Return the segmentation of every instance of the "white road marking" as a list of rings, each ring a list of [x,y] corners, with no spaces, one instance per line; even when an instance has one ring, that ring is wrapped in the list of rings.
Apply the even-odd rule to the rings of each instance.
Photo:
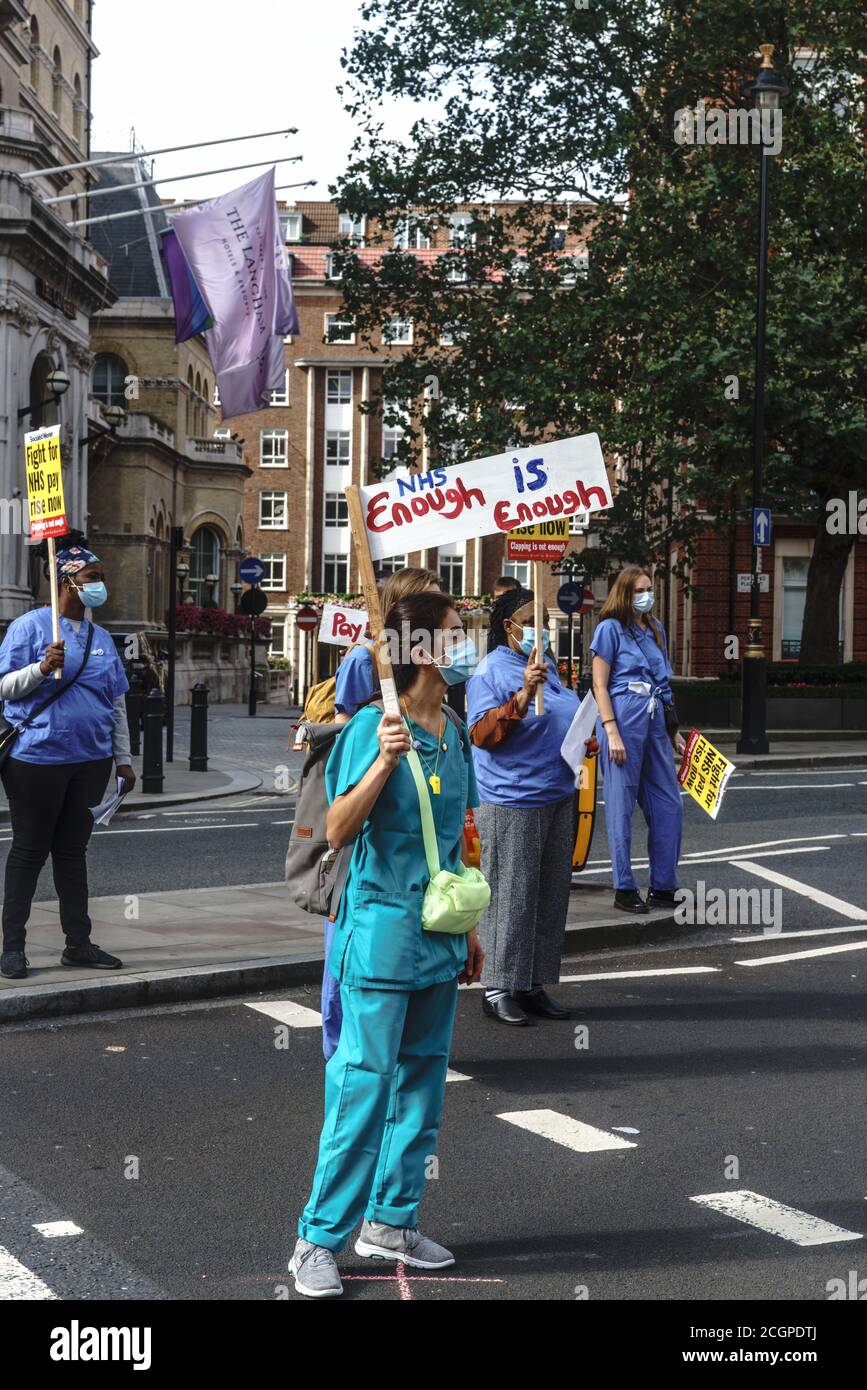
[[[755,786],[728,786],[727,791],[731,792],[744,791],[756,791],[805,789],[813,790],[847,788],[855,786],[854,782],[844,782],[842,783],[782,784]]]
[[[734,866],[802,895],[822,906],[852,919],[863,921],[866,910],[785,875],[746,860],[734,860]]]
[[[754,855],[755,858],[784,857],[795,854],[827,851],[831,847],[827,845],[813,845],[781,850],[770,850],[760,851]],[[681,860],[681,867],[721,863],[735,863],[736,861],[727,855],[712,851],[708,851],[705,856]],[[649,859],[633,861],[632,868],[637,869],[649,867]],[[592,874],[607,873],[608,869],[586,869],[579,872],[583,874]]]
[[[112,835],[144,834],[151,833],[172,833],[195,832],[200,833],[209,831],[242,828],[260,828],[253,822],[227,824],[159,827],[151,827],[136,829],[125,829],[103,830],[96,838],[102,839]]]
[[[67,1237],[84,1233],[81,1228],[71,1221],[59,1221],[46,1223],[35,1223],[34,1228],[47,1238]]]
[[[751,851],[776,847],[783,845],[793,845],[837,839],[842,839],[847,837],[845,832],[832,834],[792,837],[762,842],[756,842],[731,846],[724,846],[714,849],[689,852],[682,857],[687,860],[697,855],[711,853],[725,855],[747,850]]]
[[[305,1006],[289,1001],[270,1001],[262,1003],[247,1003],[246,1006],[253,1010],[264,1014],[294,1028],[320,1028],[322,1024],[322,1018],[320,1013]]]
[[[741,966],[759,966],[830,955],[854,950],[867,949],[867,941],[850,942],[803,951],[738,961],[733,962]]]
[[[452,1082],[469,1081],[473,1079],[472,1077],[449,1068],[446,1075],[446,1082]]]
[[[222,809],[216,808],[208,810],[199,810],[161,811],[157,813],[161,816],[170,817],[215,816],[239,813],[251,815],[256,814],[263,814],[274,811],[275,806],[261,806],[255,809],[247,810],[240,806]],[[141,816],[140,819],[153,818],[153,816]]]
[[[770,932],[749,936],[741,936],[729,938],[730,942],[740,944],[761,941],[769,942],[771,941],[799,939],[803,937],[813,937],[856,932],[862,930],[867,930],[867,921],[860,925],[842,926],[829,928],[797,930],[788,932]]]
[[[698,966],[690,967],[666,968],[624,971],[601,972],[596,974],[578,974],[561,976],[560,983],[584,982],[598,980],[614,980],[685,975],[691,975],[701,973],[719,973],[720,967]]]
[[[580,1153],[598,1152],[637,1147],[634,1143],[610,1132],[591,1126],[559,1112],[548,1109],[500,1113],[498,1117],[516,1126],[553,1141]]]
[[[738,1190],[690,1197],[691,1201],[722,1213],[802,1247],[863,1239],[862,1233],[852,1232],[804,1212],[748,1190]]]
[[[0,1301],[41,1300],[54,1300],[58,1297],[45,1283],[10,1254],[4,1247],[0,1246]]]

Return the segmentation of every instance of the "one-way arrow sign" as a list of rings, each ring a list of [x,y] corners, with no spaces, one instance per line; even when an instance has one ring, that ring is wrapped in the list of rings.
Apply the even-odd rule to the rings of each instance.
[[[769,508],[753,508],[753,545],[758,546],[764,546],[770,544],[772,533],[772,514]]]

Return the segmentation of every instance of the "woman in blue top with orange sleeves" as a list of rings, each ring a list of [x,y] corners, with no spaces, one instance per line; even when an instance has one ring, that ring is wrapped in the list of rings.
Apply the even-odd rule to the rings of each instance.
[[[684,742],[677,730],[677,721],[669,679],[671,675],[664,630],[650,613],[653,603],[653,584],[648,572],[632,564],[620,571],[600,612],[600,621],[591,640],[593,690],[600,710],[597,725],[609,847],[611,852],[616,906],[625,912],[646,913],[650,907],[674,906],[683,817],[682,802],[672,754],[683,752]],[[650,887],[646,902],[641,898],[631,864],[631,822],[637,800],[648,826]]]

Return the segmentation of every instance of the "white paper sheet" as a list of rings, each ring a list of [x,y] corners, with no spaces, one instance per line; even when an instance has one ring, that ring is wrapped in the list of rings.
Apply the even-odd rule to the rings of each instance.
[[[116,775],[116,792],[98,806],[89,808],[94,819],[94,825],[108,825],[117,810],[124,800],[126,793],[123,789],[124,783],[122,776]]]
[[[591,690],[585,695],[561,745],[561,755],[575,773],[577,787],[581,768],[586,757],[586,740],[593,734],[598,713],[597,703]]]

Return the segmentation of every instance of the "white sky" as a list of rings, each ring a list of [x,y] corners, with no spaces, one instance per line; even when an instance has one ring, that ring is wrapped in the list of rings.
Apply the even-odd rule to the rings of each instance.
[[[322,7],[281,0],[149,0],[145,6],[125,0],[98,0],[94,8],[94,39],[101,53],[93,68],[93,150],[129,150],[131,126],[144,150],[292,126],[298,127],[298,135],[242,142],[159,156],[153,177],[182,174],[302,153],[302,163],[277,165],[277,185],[304,179],[318,179],[317,187],[279,193],[280,198],[327,198],[327,184],[343,170],[353,137],[353,125],[335,89],[344,76],[338,60],[342,48],[350,45],[361,0],[328,0]],[[161,197],[214,197],[257,176],[268,166],[158,186]],[[389,123],[392,133],[403,133],[408,125],[405,112],[398,132],[393,111]]]

